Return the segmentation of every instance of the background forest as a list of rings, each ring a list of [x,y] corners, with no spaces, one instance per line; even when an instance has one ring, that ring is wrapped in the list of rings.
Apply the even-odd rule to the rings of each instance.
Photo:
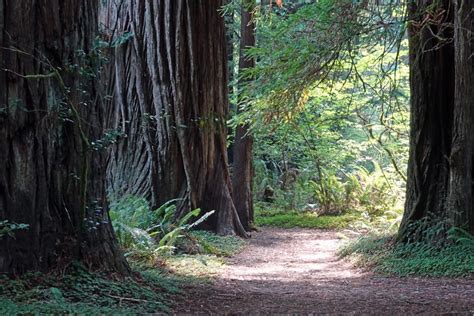
[[[0,148],[0,314],[37,313],[74,313],[85,314],[182,312],[183,300],[196,306],[186,312],[209,308],[207,289],[229,257],[233,257],[272,229],[307,230],[316,236],[332,231],[347,242],[335,254],[359,268],[387,276],[447,277],[471,285],[474,272],[474,206],[472,182],[473,138],[469,134],[474,119],[470,104],[472,100],[472,4],[466,1],[238,0],[188,0],[6,1],[0,2]]]

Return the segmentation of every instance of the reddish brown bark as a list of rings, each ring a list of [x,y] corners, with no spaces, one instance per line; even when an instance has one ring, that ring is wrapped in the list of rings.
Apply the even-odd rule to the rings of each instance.
[[[474,125],[474,112],[472,108],[474,101],[474,64],[472,58],[474,50],[473,42],[474,2],[465,0],[454,0],[453,4],[455,12],[455,32],[454,36],[455,54],[455,72],[456,76],[454,94],[453,124],[452,145],[450,157],[450,176],[449,180],[448,205],[452,222],[454,226],[465,228],[474,233],[473,165],[473,157],[474,135],[471,130]]]
[[[224,20],[218,11],[222,4],[222,0],[200,1],[171,0],[155,1],[126,0],[121,12],[115,14],[119,19],[119,32],[132,31],[134,35],[133,40],[117,50],[116,63],[116,101],[121,112],[116,113],[124,132],[132,135],[133,140],[119,145],[113,155],[116,165],[131,166],[138,176],[147,180],[142,183],[143,191],[148,191],[154,205],[158,205],[172,198],[180,198],[177,217],[192,209],[199,207],[205,211],[216,210],[215,215],[208,222],[208,228],[222,234],[246,234],[238,218],[231,195],[231,187],[226,148],[226,120],[228,106],[226,48]],[[138,112],[144,117],[153,118],[148,121],[142,120],[143,124],[127,123],[127,118]],[[126,180],[126,187],[130,189],[137,181],[134,174],[131,179]],[[133,161],[143,161],[134,165],[130,160],[130,154],[143,156]],[[120,167],[110,172],[130,172],[127,167]]]
[[[118,247],[108,216],[105,192],[104,151],[93,146],[93,142],[104,137],[104,113],[96,79],[80,73],[84,70],[91,70],[94,66],[89,58],[97,32],[98,1],[49,0],[45,1],[0,1],[0,147],[0,220],[28,224],[28,229],[14,232],[15,237],[3,237],[0,243],[0,272],[22,273],[28,270],[50,270],[57,266],[68,264],[73,260],[80,260],[95,268],[128,272],[129,268]]]
[[[426,221],[433,225],[455,226],[464,228],[474,233],[473,194],[472,184],[473,138],[470,131],[473,121],[471,108],[474,96],[472,90],[473,77],[472,52],[472,4],[468,1],[443,1],[418,0],[411,3],[409,8],[411,20],[409,32],[410,46],[411,126],[409,163],[408,168],[407,197],[404,216],[400,228],[400,234],[403,238],[411,229],[411,224],[421,220]],[[410,236],[416,238],[421,236]]]
[[[232,179],[234,198],[234,202],[241,221],[246,230],[250,230],[254,218],[253,203],[253,138],[249,131],[249,125],[237,125],[235,139],[233,146],[233,163],[232,168],[233,172]],[[254,59],[246,56],[246,49],[255,46],[256,39],[255,36],[255,26],[251,12],[255,4],[254,0],[250,0],[243,3],[241,11],[241,34],[240,47],[239,72],[243,72],[246,69],[254,67],[255,63]],[[241,79],[241,86],[248,79]],[[240,109],[238,109],[237,113],[240,113]]]

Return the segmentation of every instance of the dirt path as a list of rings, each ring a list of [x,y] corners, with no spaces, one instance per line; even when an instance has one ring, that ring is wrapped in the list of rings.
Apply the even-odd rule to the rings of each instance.
[[[249,245],[239,255],[229,260],[229,264],[215,280],[211,286],[188,287],[185,298],[180,299],[175,309],[175,313],[228,314],[299,314],[303,313],[322,314],[375,314],[379,315],[406,314],[457,314],[474,315],[474,280],[430,279],[407,278],[403,279],[382,277],[357,271],[348,263],[338,258],[336,252],[342,241],[337,236],[337,232],[296,229],[287,230],[271,228],[267,228],[261,232],[254,234]]]

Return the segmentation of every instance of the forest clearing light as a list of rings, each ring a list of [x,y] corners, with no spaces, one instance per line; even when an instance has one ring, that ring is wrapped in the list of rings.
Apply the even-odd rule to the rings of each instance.
[[[312,240],[303,245],[290,245],[285,249],[290,253],[295,252],[294,256],[290,256],[286,253],[270,251],[275,248],[260,247],[259,252],[262,256],[251,262],[243,262],[234,264],[227,268],[227,272],[222,276],[226,279],[249,280],[276,280],[286,282],[301,282],[321,280],[330,280],[352,278],[361,276],[351,269],[344,269],[350,263],[344,263],[337,257],[336,252],[341,242],[336,239],[327,239],[325,240]],[[276,259],[287,256],[288,260]]]

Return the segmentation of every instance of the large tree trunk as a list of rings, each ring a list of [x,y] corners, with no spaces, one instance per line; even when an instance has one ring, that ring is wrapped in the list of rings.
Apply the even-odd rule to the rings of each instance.
[[[473,155],[474,135],[471,130],[474,125],[474,112],[472,108],[474,105],[474,77],[473,56],[474,50],[473,42],[474,2],[469,0],[454,0],[455,20],[455,29],[454,44],[456,49],[455,56],[455,70],[456,78],[455,85],[452,145],[450,159],[450,171],[448,205],[450,212],[450,218],[454,226],[465,228],[474,233],[473,184]]]
[[[246,230],[250,230],[254,217],[252,188],[253,184],[253,137],[249,133],[249,125],[238,125],[236,129],[235,141],[233,145],[233,163],[232,167],[233,173],[232,180],[235,205],[241,222]],[[241,32],[240,49],[239,72],[245,71],[245,69],[254,67],[255,63],[254,59],[247,56],[245,50],[255,46],[255,25],[252,18],[252,11],[255,5],[255,0],[248,0],[243,2],[241,12]],[[237,112],[240,113],[240,106]]]
[[[472,139],[469,129],[472,124],[472,112],[470,108],[472,100],[472,62],[469,57],[472,53],[470,46],[470,33],[466,30],[462,31],[462,24],[470,24],[473,18],[465,19],[470,13],[471,5],[465,1],[465,9],[459,10],[459,2],[454,8],[451,2],[446,0],[438,2],[427,0],[419,0],[411,3],[409,8],[411,20],[409,31],[410,48],[411,128],[407,186],[407,197],[404,216],[400,228],[400,237],[420,238],[420,236],[405,236],[411,233],[411,224],[423,219],[436,226],[443,222],[450,226],[454,225],[473,230],[472,207]],[[453,23],[456,31],[453,33]]]
[[[218,10],[222,4],[221,0],[200,1],[180,0],[160,0],[148,1],[126,0],[120,11],[109,5],[109,14],[118,18],[118,34],[129,31],[134,34],[133,39],[123,46],[118,48],[116,54],[116,101],[120,110],[116,115],[124,132],[133,135],[132,141],[128,140],[117,148],[112,157],[115,165],[131,166],[132,171],[144,179],[144,190],[149,190],[153,205],[158,205],[172,198],[181,198],[178,208],[177,217],[194,208],[200,207],[205,211],[216,210],[216,214],[208,222],[209,228],[221,234],[246,234],[239,220],[232,200],[226,148],[226,120],[228,105],[226,49],[224,19],[219,14]],[[124,182],[128,188],[139,181],[133,176]],[[132,115],[140,116],[143,123],[128,123]],[[128,167],[112,168],[111,172],[125,173]],[[131,160],[131,155],[145,157]]]
[[[118,41],[129,33],[133,36],[122,45],[117,45],[114,53],[113,90],[115,104],[109,113],[109,127],[122,132],[125,136],[111,150],[108,163],[108,187],[112,199],[117,199],[123,196],[130,195],[148,198],[153,209],[170,200],[178,197],[180,191],[185,185],[185,174],[177,136],[170,90],[170,80],[165,32],[171,37],[175,30],[169,15],[164,10],[164,1],[128,1],[122,1],[118,7],[114,1],[108,1],[102,9],[102,19],[107,27],[109,35],[115,37],[112,41]]]
[[[0,148],[0,220],[28,224],[28,229],[14,232],[14,238],[5,235],[0,242],[0,272],[22,273],[28,270],[47,270],[67,264],[73,260],[80,260],[93,267],[128,272],[129,268],[117,245],[109,219],[105,193],[104,150],[99,147],[97,141],[104,136],[104,115],[97,85],[93,78],[94,67],[98,57],[90,55],[97,32],[98,1],[53,0],[25,1],[0,1]]]
[[[411,23],[409,31],[410,49],[411,120],[410,148],[407,179],[407,194],[404,217],[400,228],[405,229],[409,222],[415,221],[427,216],[429,212],[436,216],[442,217],[445,210],[449,173],[449,163],[448,159],[451,147],[451,127],[453,103],[454,81],[454,51],[452,43],[441,44],[433,35],[439,32],[441,37],[452,38],[451,31],[447,28],[440,30],[442,24],[421,24],[424,18],[420,13],[425,11],[431,1],[418,1],[410,5],[410,17],[416,23]],[[451,17],[446,13],[443,22],[448,23]],[[449,5],[444,0],[445,10]]]

